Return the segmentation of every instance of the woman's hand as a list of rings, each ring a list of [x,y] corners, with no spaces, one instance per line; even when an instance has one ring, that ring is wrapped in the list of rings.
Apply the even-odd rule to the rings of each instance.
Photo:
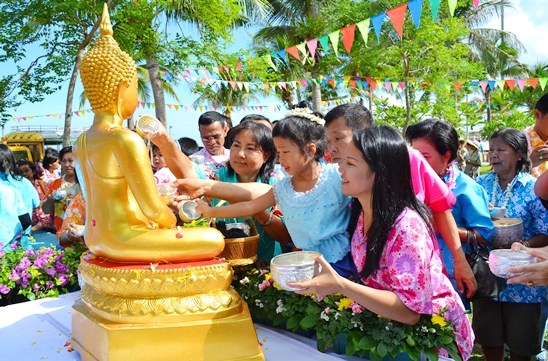
[[[531,153],[530,157],[532,164],[533,167],[537,167],[548,160],[548,145],[541,145],[543,146],[536,147]]]
[[[204,217],[211,217],[212,215],[212,211],[214,208],[215,207],[210,207],[206,202],[200,199],[196,199],[197,206],[196,207],[196,211],[200,213]]]
[[[296,291],[296,293],[303,294],[308,294],[312,293],[317,295],[318,297],[322,298],[328,295],[341,292],[343,279],[321,255],[315,259],[316,265],[320,266],[321,270],[317,276],[310,280],[302,282],[293,282],[288,284],[292,287],[301,289],[300,291]]]
[[[526,252],[537,258],[537,262],[532,264],[520,266],[510,267],[509,272],[520,274],[519,275],[508,279],[508,284],[515,284],[519,283],[528,285],[529,286],[535,286],[548,285],[548,247],[540,248],[529,248],[519,243],[513,243],[511,249],[517,251]]]
[[[202,180],[195,178],[186,178],[184,179],[179,179],[172,183],[172,187],[177,187],[179,195],[176,198],[177,201],[188,200],[199,198],[205,194],[205,189],[202,184]]]

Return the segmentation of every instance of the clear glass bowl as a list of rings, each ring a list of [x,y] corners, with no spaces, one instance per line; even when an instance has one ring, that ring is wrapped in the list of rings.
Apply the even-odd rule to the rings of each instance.
[[[312,279],[317,273],[317,268],[315,264],[315,259],[322,254],[310,251],[298,251],[279,255],[271,259],[270,267],[271,273],[274,280],[283,290],[294,291],[301,290],[298,288],[290,287],[287,283],[294,282],[299,282]]]
[[[490,251],[489,256],[489,267],[491,271],[495,276],[507,279],[508,278],[518,275],[518,274],[510,272],[509,268],[514,266],[518,266],[531,264],[536,262],[536,258],[523,251],[515,251],[508,249],[499,249]]]

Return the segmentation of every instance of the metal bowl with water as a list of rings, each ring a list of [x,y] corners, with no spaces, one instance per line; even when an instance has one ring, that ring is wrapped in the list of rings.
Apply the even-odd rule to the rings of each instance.
[[[523,223],[521,219],[517,218],[501,218],[493,221],[494,227],[495,225],[491,246],[494,248],[504,248],[506,249],[511,247],[512,243],[519,241],[523,239]]]
[[[301,289],[290,287],[287,283],[294,282],[300,282],[310,280],[317,274],[318,268],[315,263],[315,259],[322,254],[310,251],[298,251],[279,255],[271,259],[270,267],[271,273],[274,280],[282,289],[290,291],[296,291]]]

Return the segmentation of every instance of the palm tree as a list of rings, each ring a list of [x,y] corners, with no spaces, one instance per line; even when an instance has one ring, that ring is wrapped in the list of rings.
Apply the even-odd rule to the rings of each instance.
[[[272,7],[271,13],[267,21],[267,25],[258,31],[254,37],[256,41],[272,48],[284,48],[293,44],[299,43],[307,39],[315,38],[320,31],[320,8],[328,2],[325,0],[269,0]],[[321,93],[320,84],[312,83],[312,101],[314,110],[320,112],[321,110]],[[318,69],[319,51],[315,54],[316,61],[309,66],[311,78],[317,78],[319,75]],[[287,75],[292,74],[288,71]]]

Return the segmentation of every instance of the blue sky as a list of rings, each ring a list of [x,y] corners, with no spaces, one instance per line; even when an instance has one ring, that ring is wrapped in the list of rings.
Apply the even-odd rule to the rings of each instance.
[[[505,11],[505,29],[516,34],[527,50],[525,54],[521,54],[521,60],[529,65],[539,61],[548,62],[548,47],[545,42],[548,37],[548,7],[545,0],[513,0],[514,9]],[[47,97],[44,102],[32,104],[27,102],[11,112],[14,117],[35,116],[35,118],[21,122],[7,121],[5,131],[9,133],[11,126],[26,126],[45,125],[63,127],[64,123],[64,117],[39,117],[40,115],[64,113],[68,83],[68,79],[59,91]],[[197,122],[201,111],[192,111],[176,110],[167,108],[167,115],[172,134],[176,138],[183,136],[192,137],[200,143]],[[73,116],[73,129],[80,129],[90,127],[94,115],[89,111],[85,116]],[[182,82],[178,89],[181,104],[191,104],[197,96],[190,94],[188,83]],[[238,41],[233,47],[245,47],[250,41],[250,35],[248,30],[241,30],[237,37]],[[263,110],[261,113],[273,120],[282,118],[285,112]],[[272,98],[262,98],[256,104],[264,105],[281,104],[279,100]],[[244,115],[249,114],[249,111],[238,112],[233,111],[232,120],[237,124]],[[154,110],[139,108],[134,115],[138,116],[144,114],[154,114]],[[485,27],[500,28],[500,19],[495,18]],[[82,90],[80,81],[77,82],[76,99]],[[166,103],[177,103],[174,99],[166,97]],[[79,109],[77,98],[73,107],[74,111]]]

